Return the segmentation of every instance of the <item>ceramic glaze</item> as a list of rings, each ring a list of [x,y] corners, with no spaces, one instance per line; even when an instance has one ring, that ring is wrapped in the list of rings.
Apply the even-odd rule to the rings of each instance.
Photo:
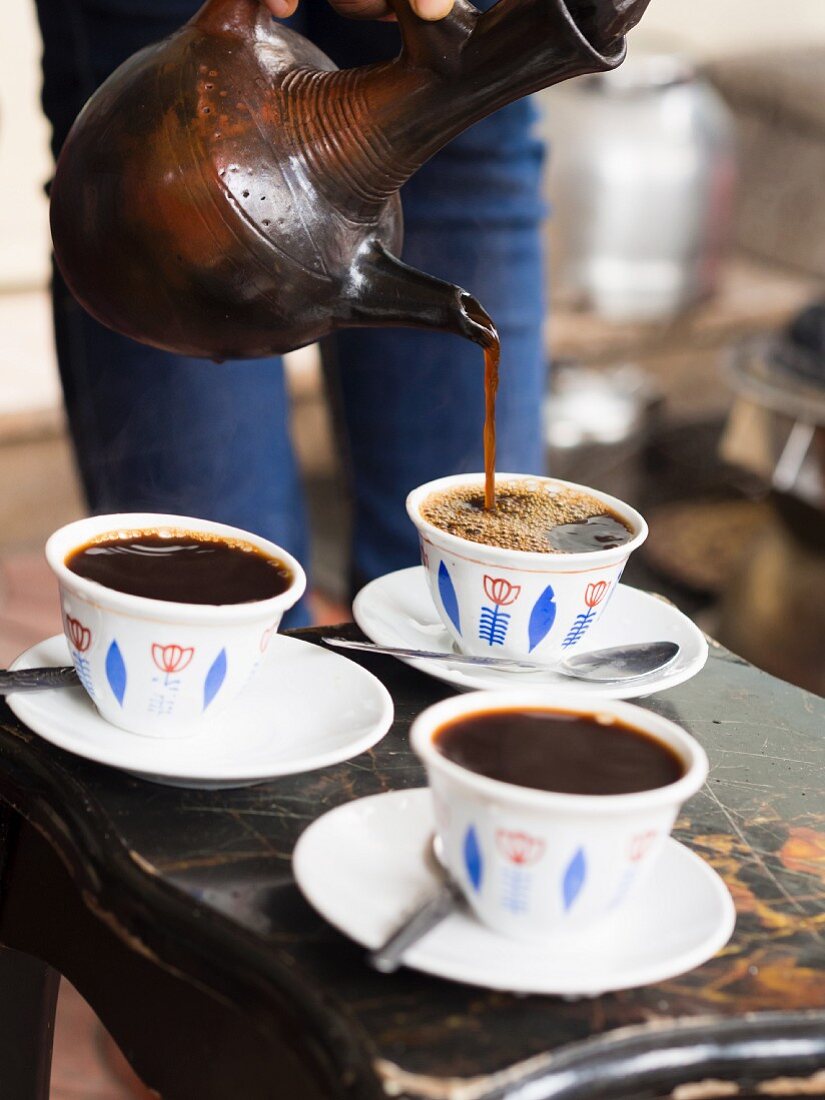
[[[611,602],[611,616],[601,620],[581,652],[591,648],[608,648],[636,642],[645,643],[667,638],[679,645],[679,654],[672,663],[643,678],[619,682],[571,680],[548,665],[546,671],[522,673],[427,658],[402,658],[406,663],[460,690],[495,689],[518,682],[537,688],[572,688],[590,698],[629,699],[662,693],[698,675],[708,659],[708,644],[703,634],[693,622],[670,603],[650,594],[620,583]],[[374,581],[361,590],[353,603],[353,617],[365,635],[378,645],[397,646],[446,654],[454,652],[453,638],[447,632],[432,601],[423,565],[389,574]]]
[[[549,942],[503,937],[477,919],[472,911],[460,908],[405,953],[405,967],[486,989],[576,997],[590,996],[666,980],[702,963],[723,946],[732,933],[735,917],[732,897],[714,870],[690,849],[669,837],[664,843],[654,871],[614,914],[604,932],[562,935],[559,930]],[[378,794],[346,802],[317,819],[300,837],[292,860],[296,880],[305,897],[326,919],[357,942],[371,948],[379,944],[418,903],[438,886],[426,855],[436,822],[428,789],[412,789]],[[514,997],[497,998],[532,1019],[540,1002],[534,1001],[527,1008]],[[465,990],[474,1007],[483,995],[477,987]],[[508,841],[512,853],[528,851],[520,841]],[[551,1000],[548,1015],[570,1008]],[[540,862],[514,868],[529,873]]]
[[[51,224],[57,263],[76,298],[97,320],[134,339],[183,355],[225,359],[281,353],[310,343],[341,327],[404,325],[455,332],[488,347],[495,329],[481,305],[459,288],[414,270],[396,259],[402,242],[400,184],[453,136],[507,102],[572,76],[614,68],[624,58],[623,32],[635,23],[648,0],[600,0],[567,5],[561,0],[501,0],[485,14],[461,0],[446,19],[433,23],[419,19],[404,0],[393,0],[404,43],[395,61],[340,72],[311,42],[273,20],[258,0],[209,0],[179,32],[129,58],[92,96],[67,137],[51,190]]]
[[[551,662],[574,652],[608,608],[630,554],[644,542],[648,528],[641,514],[622,502],[596,490],[555,479],[498,473],[500,481],[564,487],[594,496],[626,523],[633,535],[627,543],[608,549],[588,552],[549,554],[508,549],[470,541],[439,529],[422,517],[421,506],[432,495],[462,484],[478,484],[482,474],[455,475],[418,486],[407,498],[407,511],[419,534],[422,560],[434,605],[461,653],[478,656],[498,656]]]
[[[703,785],[709,766],[702,747],[678,725],[626,702],[604,699],[595,704],[584,695],[558,690],[514,689],[461,695],[433,705],[416,718],[410,731],[411,745],[425,766],[446,865],[478,918],[495,931],[514,938],[541,940],[558,932],[573,933],[599,924],[624,906],[653,869],[681,805]],[[468,770],[438,750],[438,733],[452,722],[493,711],[520,710],[536,707],[592,718],[602,717],[630,726],[660,742],[677,756],[684,770],[678,779],[662,787],[621,794],[571,794],[519,786]]]
[[[130,772],[156,783],[187,788],[216,790],[250,786],[279,777],[325,768],[369,750],[385,735],[393,720],[393,703],[385,687],[371,674],[353,662],[301,640],[278,634],[272,640],[251,683],[194,737],[163,739],[135,736],[103,720],[82,691],[46,691],[12,695],[11,704],[19,718],[46,741],[80,757]],[[15,667],[62,666],[69,661],[69,646],[63,634],[39,643],[16,660]]]
[[[65,634],[78,677],[103,718],[120,729],[150,737],[172,738],[191,735],[233,701],[258,667],[284,612],[299,600],[307,583],[301,566],[291,555],[267,540],[233,527],[193,518],[150,513],[131,513],[97,516],[70,524],[53,533],[46,546],[46,557],[58,581]],[[185,530],[213,537],[242,540],[287,565],[292,580],[281,594],[250,603],[200,604],[148,598],[110,588],[71,571],[65,561],[79,547],[110,532]]]

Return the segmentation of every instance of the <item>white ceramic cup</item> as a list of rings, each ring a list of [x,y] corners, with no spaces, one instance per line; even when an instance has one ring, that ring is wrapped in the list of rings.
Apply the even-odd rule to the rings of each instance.
[[[527,485],[566,488],[592,495],[623,519],[633,532],[630,541],[616,548],[582,553],[537,553],[493,547],[451,535],[428,522],[421,516],[421,506],[429,496],[463,485],[483,486],[484,474],[455,475],[429,482],[412,491],[407,498],[407,511],[419,534],[421,555],[432,597],[440,618],[463,654],[525,658],[550,663],[575,650],[607,608],[630,554],[646,540],[648,529],[643,517],[626,503],[599,491],[553,478],[497,473],[496,483],[517,482]]]
[[[496,931],[518,939],[542,939],[593,927],[623,905],[653,866],[683,802],[701,788],[709,769],[706,754],[699,744],[675,723],[631,704],[606,700],[597,702],[572,693],[525,690],[472,693],[453,697],[428,708],[412,723],[411,745],[425,765],[446,865],[479,919]],[[485,777],[448,760],[433,744],[437,731],[457,718],[480,712],[527,707],[615,719],[655,737],[678,754],[686,769],[681,778],[667,786],[635,793],[614,795],[573,795],[532,789]]]
[[[78,676],[102,717],[113,725],[133,733],[155,737],[177,737],[195,734],[199,726],[227,706],[250,679],[283,615],[303,594],[307,580],[299,562],[276,544],[241,529],[192,517],[147,513],[128,513],[97,516],[71,523],[57,530],[46,543],[46,559],[58,579],[64,631]],[[74,550],[103,535],[125,532],[166,530],[189,531],[241,540],[282,561],[292,573],[292,582],[283,594],[250,603],[220,605],[180,603],[122,593],[71,572],[64,563]]]

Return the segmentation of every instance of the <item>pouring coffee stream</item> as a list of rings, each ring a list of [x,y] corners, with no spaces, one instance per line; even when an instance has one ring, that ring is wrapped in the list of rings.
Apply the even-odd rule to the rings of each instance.
[[[482,14],[467,0],[457,0],[449,17],[433,23],[418,18],[405,0],[392,0],[402,36],[401,54],[393,61],[342,71],[305,38],[273,20],[256,0],[210,0],[174,35],[135,54],[115,71],[86,104],[65,142],[52,186],[51,221],[57,263],[76,298],[98,321],[134,339],[183,355],[216,359],[259,357],[294,350],[348,326],[410,326],[455,333],[482,345],[486,352],[487,470],[492,470],[492,435],[498,338],[488,314],[468,292],[410,267],[395,257],[403,244],[399,188],[426,160],[463,129],[516,98],[576,75],[615,68],[625,57],[623,33],[637,21],[649,0],[501,0]]]

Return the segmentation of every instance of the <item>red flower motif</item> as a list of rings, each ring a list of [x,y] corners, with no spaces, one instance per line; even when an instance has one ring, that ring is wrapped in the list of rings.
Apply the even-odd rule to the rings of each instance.
[[[91,633],[89,629],[85,627],[76,619],[67,615],[66,618],[66,625],[71,643],[76,650],[81,653],[85,652],[89,647],[91,643]]]
[[[511,584],[504,578],[493,578],[485,574],[483,584],[485,593],[490,600],[498,606],[507,606],[515,602],[521,591],[521,586]]]
[[[175,644],[170,644],[163,646],[156,644],[152,644],[152,657],[154,662],[159,669],[167,674],[179,672],[186,668],[194,655],[194,647],[185,647]]]
[[[587,585],[585,596],[585,602],[590,609],[597,606],[603,599],[606,594],[610,583],[600,579],[600,581]]]
[[[629,858],[631,862],[638,862],[645,856],[656,838],[657,834],[655,830],[649,830],[634,836],[631,840]]]
[[[497,845],[500,853],[510,862],[517,865],[528,866],[537,863],[545,852],[545,842],[541,839],[532,837],[525,833],[500,829],[496,834]]]

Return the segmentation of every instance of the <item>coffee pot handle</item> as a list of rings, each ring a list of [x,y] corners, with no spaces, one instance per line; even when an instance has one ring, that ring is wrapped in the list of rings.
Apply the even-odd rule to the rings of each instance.
[[[455,0],[451,11],[441,20],[425,20],[415,13],[409,0],[387,0],[397,18],[403,42],[399,63],[436,72],[448,73],[461,68],[461,48],[469,38],[481,13],[469,0]]]

